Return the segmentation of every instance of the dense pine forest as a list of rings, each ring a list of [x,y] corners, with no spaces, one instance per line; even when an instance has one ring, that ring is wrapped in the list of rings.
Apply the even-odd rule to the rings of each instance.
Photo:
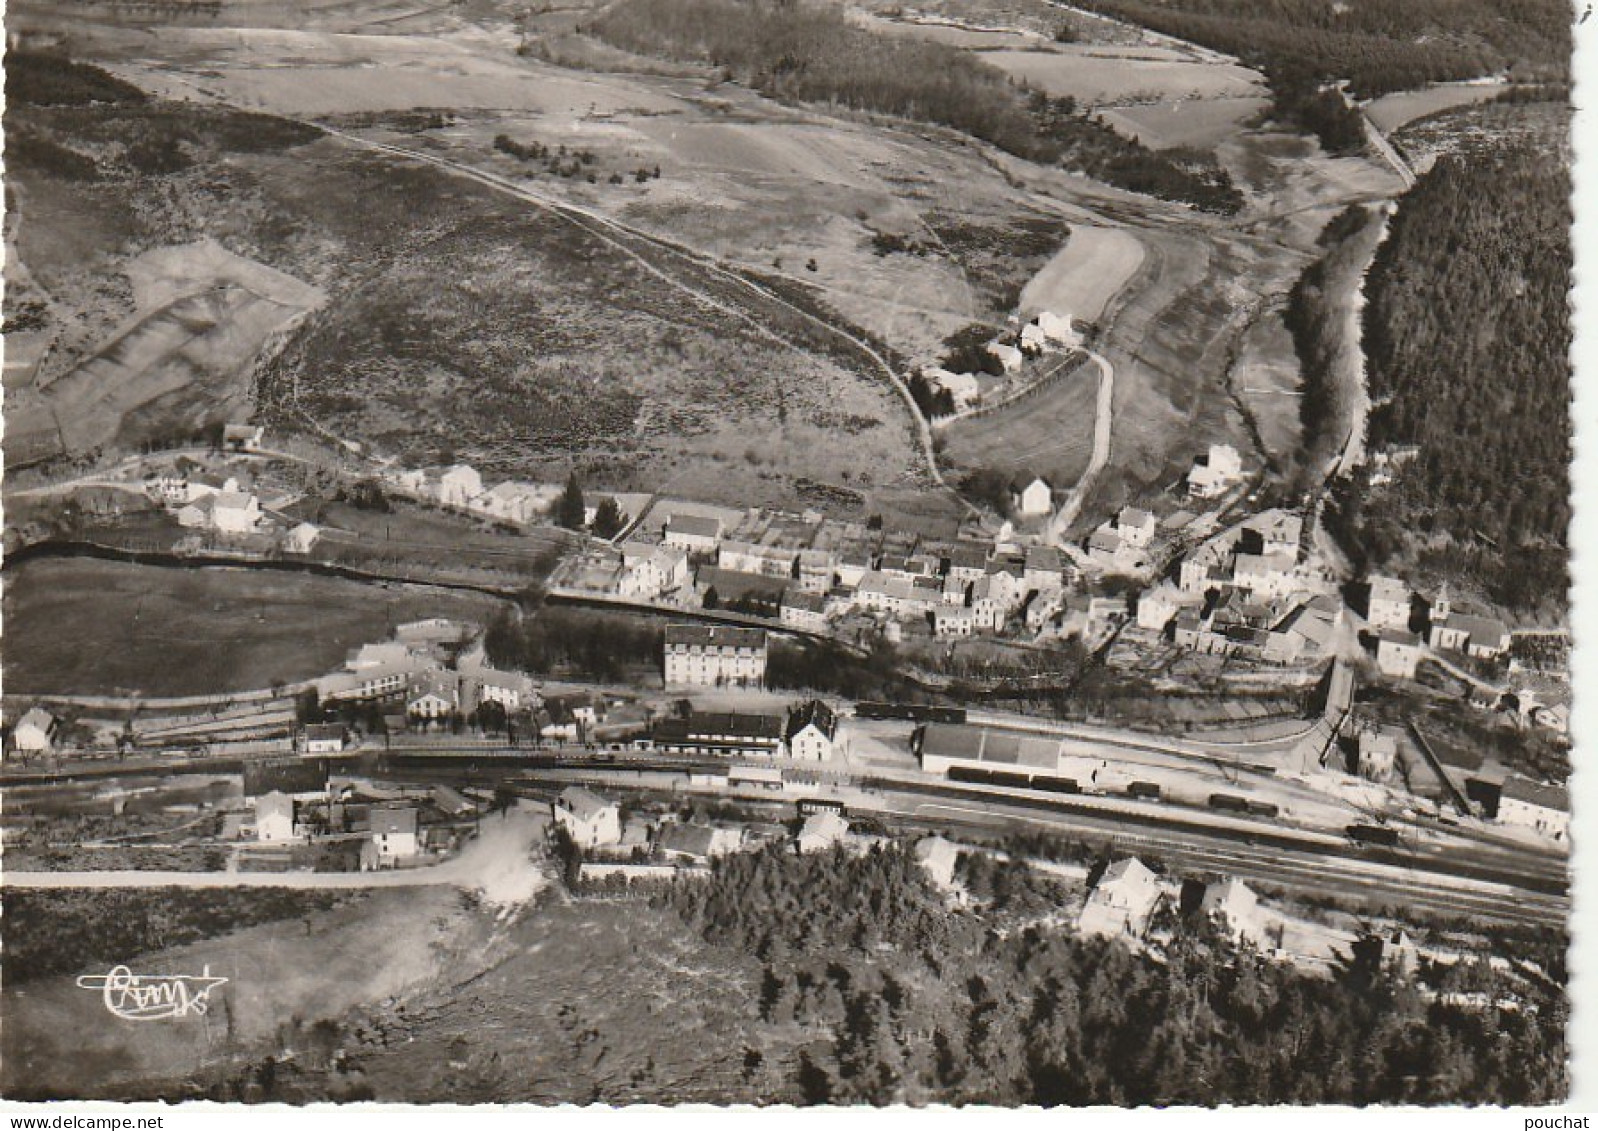
[[[979,914],[950,915],[902,843],[855,855],[840,850],[798,858],[785,848],[723,858],[706,882],[677,885],[658,897],[708,940],[749,952],[765,966],[755,1009],[768,1024],[803,1026],[824,1035],[799,1057],[794,1083],[806,1102],[1097,1105],[1259,1103],[1546,1103],[1566,1094],[1564,995],[1539,992],[1535,1010],[1475,1010],[1425,1001],[1414,984],[1355,962],[1326,979],[1240,953],[1207,922],[1171,915],[1172,940],[1163,963],[1050,922],[1067,900],[1054,884],[1028,868],[963,859],[962,873],[984,906]],[[1436,976],[1449,989],[1495,992],[1497,975],[1483,965],[1462,964]],[[1516,947],[1563,978],[1562,940],[1517,942]]]
[[[1159,153],[1117,133],[1071,99],[1052,99],[1014,84],[1007,75],[967,51],[938,43],[881,35],[852,24],[838,7],[782,0],[620,0],[584,29],[609,43],[634,52],[712,64],[737,81],[779,101],[833,105],[950,127],[1029,160],[1061,164],[1123,188],[1227,215],[1239,210],[1243,199],[1228,176],[1207,154]]]
[[[1355,484],[1340,491],[1340,518],[1359,552],[1378,563],[1429,544],[1423,565],[1478,581],[1500,604],[1529,611],[1563,604],[1569,503],[1571,328],[1568,303],[1571,272],[1569,173],[1560,155],[1527,141],[1442,157],[1402,202],[1368,276],[1364,334],[1373,409],[1369,426],[1370,449],[1413,446],[1418,449],[1389,486],[1374,493]]]

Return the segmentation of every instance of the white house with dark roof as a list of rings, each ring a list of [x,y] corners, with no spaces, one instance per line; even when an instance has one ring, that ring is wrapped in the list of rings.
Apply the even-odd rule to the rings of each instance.
[[[1139,938],[1146,930],[1150,919],[1164,894],[1156,875],[1133,856],[1114,862],[1105,871],[1089,895],[1078,918],[1078,928],[1083,934],[1117,937]]]
[[[1125,507],[1116,515],[1113,526],[1113,531],[1121,540],[1124,545],[1140,549],[1148,546],[1157,533],[1158,521],[1154,514],[1143,509],[1132,507]]]
[[[272,791],[254,800],[256,834],[259,841],[269,843],[283,843],[299,839],[301,832],[298,826],[296,802],[291,796],[278,791]]]
[[[1368,580],[1369,590],[1367,620],[1372,628],[1406,631],[1410,621],[1412,601],[1412,594],[1408,585],[1399,579],[1382,575],[1372,575]]]
[[[822,700],[813,700],[790,712],[786,728],[786,740],[789,756],[799,760],[822,762],[832,760],[839,751],[839,721],[834,711]]]
[[[574,786],[563,790],[551,804],[552,819],[581,847],[590,848],[620,843],[622,833],[619,806],[586,788]]]
[[[923,838],[915,844],[915,859],[925,870],[936,885],[945,889],[953,888],[955,883],[955,873],[960,850],[957,845],[940,836],[933,835]]]
[[[1264,942],[1266,934],[1264,919],[1259,910],[1257,895],[1241,881],[1235,878],[1229,878],[1220,882],[1210,884],[1205,887],[1200,906],[1201,913],[1215,916],[1235,941],[1259,946]]]
[[[1010,485],[1011,509],[1018,515],[1025,517],[1045,516],[1053,512],[1053,486],[1048,480],[1040,476],[1016,478]]]
[[[1497,815],[1498,822],[1535,830],[1555,840],[1564,840],[1568,837],[1570,814],[1569,792],[1566,786],[1538,782],[1512,773],[1505,781],[1501,789]]]
[[[1388,628],[1379,633],[1377,641],[1376,660],[1378,668],[1383,674],[1395,678],[1414,679],[1424,651],[1422,642],[1419,637],[1406,631]]]
[[[823,594],[803,591],[793,588],[785,590],[780,606],[780,620],[786,626],[808,632],[821,633],[826,631],[828,622],[826,617],[827,601]]]
[[[998,341],[988,343],[985,347],[986,352],[999,362],[1005,373],[1013,373],[1019,370],[1023,365],[1025,358],[1021,350],[1014,346]]]
[[[408,715],[428,720],[434,720],[446,718],[460,709],[460,677],[458,673],[447,671],[431,671],[417,678],[412,685],[407,696],[406,711]]]
[[[389,867],[401,861],[414,858],[419,852],[419,813],[414,807],[381,807],[370,810],[369,837],[378,867]]]
[[[723,532],[723,526],[720,518],[688,514],[673,514],[668,517],[663,530],[664,545],[680,548],[691,553],[715,550],[719,543]]]

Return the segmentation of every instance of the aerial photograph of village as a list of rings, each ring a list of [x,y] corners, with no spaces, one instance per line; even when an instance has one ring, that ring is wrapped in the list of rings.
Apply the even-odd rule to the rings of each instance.
[[[241,1103],[1163,1106],[1560,1104],[1568,1098],[1570,891],[1571,7],[1557,0],[14,0],[5,11],[0,1098]]]

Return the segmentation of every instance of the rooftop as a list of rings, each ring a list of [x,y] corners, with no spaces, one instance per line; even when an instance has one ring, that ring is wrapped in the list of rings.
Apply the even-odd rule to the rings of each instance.
[[[665,643],[668,648],[697,646],[701,647],[765,649],[767,642],[767,634],[765,629],[691,624],[668,624],[665,630]]]

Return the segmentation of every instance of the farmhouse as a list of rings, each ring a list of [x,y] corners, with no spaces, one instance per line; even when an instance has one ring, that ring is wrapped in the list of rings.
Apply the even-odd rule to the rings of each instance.
[[[966,373],[957,374],[935,366],[922,368],[922,377],[944,391],[948,392],[958,410],[966,409],[980,400],[981,391],[978,380],[974,375]]]
[[[1025,552],[1022,582],[1025,590],[1043,593],[1059,591],[1065,585],[1066,579],[1064,563],[1060,551],[1050,546],[1029,546]]]
[[[1033,517],[1047,515],[1052,512],[1052,485],[1046,478],[1035,476],[1028,479],[1017,479],[1012,481],[1009,487],[1012,511],[1023,517]]]
[[[584,848],[591,848],[619,843],[621,836],[620,810],[617,805],[582,787],[573,786],[566,789],[551,803],[551,815],[556,825],[564,829],[576,844]]]
[[[35,706],[24,713],[13,729],[11,738],[13,749],[24,756],[52,751],[59,728],[58,719],[41,707]]]
[[[1089,895],[1078,919],[1078,930],[1085,934],[1113,937],[1141,937],[1163,893],[1153,872],[1134,857],[1113,862],[1105,871]]]
[[[525,709],[534,709],[540,704],[535,681],[523,673],[502,671],[487,667],[472,670],[471,675],[476,685],[478,704],[490,702],[500,705],[509,714]]]
[[[785,735],[789,756],[796,759],[821,762],[831,760],[837,751],[839,726],[836,714],[821,700],[813,700],[790,712]]]
[[[370,813],[370,843],[377,867],[392,867],[400,861],[414,858],[419,851],[418,834],[418,811],[413,808],[383,808],[373,808]]]
[[[286,533],[283,540],[284,552],[298,554],[308,554],[320,537],[321,532],[318,527],[308,522],[301,522]]]
[[[476,502],[477,508],[494,517],[521,524],[532,523],[549,510],[560,491],[554,485],[512,481],[505,481],[486,492]]]
[[[1531,829],[1557,840],[1566,839],[1569,827],[1569,796],[1567,787],[1533,781],[1518,775],[1510,775],[1504,782],[1500,795],[1497,816],[1499,822]]]
[[[1045,311],[1039,313],[1034,323],[1047,341],[1056,345],[1069,348],[1079,344],[1081,338],[1076,332],[1069,314]]]
[[[1020,349],[998,341],[987,343],[985,348],[987,353],[999,362],[1005,373],[1013,373],[1019,370],[1023,365],[1025,358]]]
[[[258,840],[264,842],[285,842],[299,839],[300,833],[296,820],[296,803],[293,798],[281,792],[274,791],[255,799],[255,826]]]
[[[226,450],[236,452],[255,452],[261,447],[264,439],[264,427],[246,424],[225,424],[223,431],[222,444]]]
[[[664,545],[680,548],[692,553],[714,550],[719,543],[723,528],[719,518],[694,515],[674,515],[668,517],[663,533]]]
[[[1271,509],[1252,516],[1241,524],[1241,530],[1251,539],[1258,539],[1259,544],[1255,551],[1265,555],[1288,554],[1296,558],[1302,541],[1303,517],[1293,512],[1279,509]]]
[[[684,624],[671,624],[665,629],[664,666],[666,686],[760,686],[764,680],[767,659],[768,639],[764,629]]]
[[[320,755],[341,753],[345,749],[346,729],[342,723],[324,723],[306,725],[302,731],[301,751],[310,755]]]
[[[623,550],[623,569],[618,579],[617,592],[622,597],[650,600],[685,586],[690,578],[686,550],[669,546],[629,547]]]
[[[459,464],[449,468],[439,476],[436,489],[438,502],[445,506],[465,507],[483,493],[483,485],[479,473],[469,465]]]
[[[1197,611],[1204,601],[1201,595],[1185,592],[1166,581],[1141,593],[1137,599],[1137,623],[1139,627],[1150,631],[1161,632],[1183,611],[1190,609]]]
[[[1218,497],[1242,478],[1242,468],[1240,455],[1230,444],[1211,445],[1207,454],[1198,458],[1189,473],[1187,481],[1189,494],[1196,498],[1206,499]]]

